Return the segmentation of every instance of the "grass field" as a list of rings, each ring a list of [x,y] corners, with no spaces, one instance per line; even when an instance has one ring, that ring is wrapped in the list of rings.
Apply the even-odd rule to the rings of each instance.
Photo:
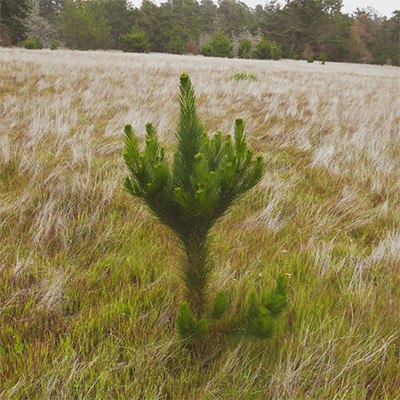
[[[119,53],[0,49],[0,399],[207,399],[240,400],[321,399],[400,399],[400,69],[386,66],[280,61],[235,60],[153,54],[145,55]],[[183,294],[179,274],[179,246],[172,234],[150,217],[143,205],[124,192],[123,125],[129,122],[143,139],[145,122],[154,122],[162,142],[172,149],[178,113],[178,84],[181,71],[189,73],[197,95],[199,115],[209,133],[221,129],[224,135],[232,131],[235,117],[244,118],[249,142],[256,153],[263,153],[267,166],[263,181],[240,200],[213,230],[212,249],[215,268],[210,290],[224,289],[229,294],[232,313],[242,306],[249,288],[272,287],[278,273],[287,273],[289,306],[274,337],[261,343],[233,337],[207,339],[201,349],[191,350],[181,344],[173,323]],[[231,75],[244,72],[258,76],[256,81],[226,79]]]

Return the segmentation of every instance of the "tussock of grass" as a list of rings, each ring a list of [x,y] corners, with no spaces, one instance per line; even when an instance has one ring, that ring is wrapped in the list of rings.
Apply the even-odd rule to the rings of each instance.
[[[91,52],[49,51],[0,50],[0,358],[0,397],[7,399],[71,399],[75,398],[152,399],[158,398],[187,399],[395,399],[399,397],[400,255],[399,125],[398,72],[397,68],[328,63],[323,70],[314,64],[215,59],[202,62],[192,57]],[[274,338],[262,344],[238,341],[234,336],[218,343],[206,342],[200,353],[181,346],[177,337],[171,340],[179,297],[176,276],[179,263],[179,246],[169,231],[150,220],[139,202],[132,202],[123,189],[123,124],[130,123],[143,141],[143,126],[151,119],[162,135],[159,140],[171,147],[178,111],[176,97],[177,76],[184,70],[189,73],[197,90],[199,115],[210,130],[231,131],[236,115],[245,119],[249,144],[267,160],[267,173],[255,190],[247,194],[212,231],[215,269],[211,291],[223,289],[230,293],[229,311],[241,310],[249,289],[271,287],[278,273],[287,273],[289,307]],[[229,71],[247,68],[258,76],[257,86],[224,81]]]

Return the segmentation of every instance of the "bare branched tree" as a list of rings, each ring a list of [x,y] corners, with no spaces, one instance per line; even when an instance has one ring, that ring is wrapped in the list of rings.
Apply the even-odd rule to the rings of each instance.
[[[42,47],[49,47],[51,42],[56,36],[57,32],[49,22],[44,17],[40,16],[40,4],[39,0],[27,0],[27,5],[28,9],[27,16],[21,22],[26,30],[26,35],[31,37],[40,42]]]

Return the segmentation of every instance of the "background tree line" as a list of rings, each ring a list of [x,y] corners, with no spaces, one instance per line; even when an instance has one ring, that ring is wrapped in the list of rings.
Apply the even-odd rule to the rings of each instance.
[[[339,61],[400,65],[400,10],[394,11],[391,18],[378,17],[373,9],[358,9],[350,16],[341,12],[343,0],[289,0],[283,7],[274,0],[251,9],[244,2],[233,0],[220,0],[217,5],[211,0],[169,0],[158,6],[150,1],[144,0],[140,8],[131,7],[128,0],[1,0],[0,36],[2,46],[22,44],[28,37],[32,38],[37,47],[48,47],[51,42],[78,49],[121,49],[125,51],[187,53],[246,58],[307,58],[325,55],[328,60]]]

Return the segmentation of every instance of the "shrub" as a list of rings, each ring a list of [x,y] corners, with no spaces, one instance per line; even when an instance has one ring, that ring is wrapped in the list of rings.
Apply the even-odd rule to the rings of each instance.
[[[325,65],[325,64],[327,60],[327,55],[325,53],[321,53],[318,58],[318,62],[319,61],[323,64],[321,65]]]
[[[371,64],[377,65],[381,65],[383,66],[387,61],[386,57],[385,55],[382,55],[375,57],[371,60]]]
[[[257,80],[257,76],[253,74],[248,74],[244,72],[240,73],[238,73],[230,75],[228,78],[228,80],[246,80],[255,81]]]
[[[271,44],[272,50],[272,59],[275,60],[280,60],[282,57],[282,52],[281,47],[277,42],[273,41],[272,42],[272,46]]]
[[[144,53],[148,52],[149,48],[149,44],[147,40],[145,32],[140,28],[136,25],[132,27],[131,32],[125,35],[120,35],[120,39],[121,47],[124,52],[131,52]]]
[[[233,47],[228,37],[221,33],[216,35],[212,36],[208,43],[202,47],[201,52],[204,56],[223,57],[233,58]]]
[[[307,61],[309,63],[313,63],[314,61],[313,57],[309,57]]]
[[[26,40],[24,42],[24,48],[27,49],[39,49],[40,47],[39,43],[34,39],[32,37],[28,36]]]
[[[262,37],[260,41],[257,43],[255,48],[253,52],[253,57],[259,59],[272,59],[277,60],[281,59],[282,55],[282,53],[281,48],[279,44],[273,41],[270,41]]]
[[[58,45],[56,41],[54,39],[50,44],[50,49],[52,50],[56,50],[58,47]]]
[[[271,43],[267,40],[265,38],[261,38],[261,40],[257,43],[255,48],[253,52],[253,57],[259,59],[270,59],[272,58],[272,54]]]
[[[246,59],[250,58],[251,54],[252,43],[250,39],[245,39],[239,42],[238,54],[239,58]]]
[[[187,52],[192,54],[196,55],[198,54],[198,50],[196,45],[194,43],[190,42],[186,44],[186,48]]]
[[[224,292],[219,291],[209,312],[207,310],[210,298],[207,289],[212,268],[209,258],[209,233],[211,228],[237,198],[257,184],[263,173],[263,159],[260,155],[254,160],[252,152],[247,146],[243,120],[238,118],[235,122],[233,142],[230,134],[223,138],[219,130],[211,139],[205,132],[196,112],[195,96],[188,74],[182,73],[180,80],[180,118],[177,129],[176,136],[178,141],[172,166],[168,164],[164,147],[160,147],[155,129],[151,123],[146,124],[145,149],[140,152],[137,138],[130,125],[125,125],[126,145],[124,157],[129,173],[125,180],[125,187],[131,195],[142,199],[159,221],[170,228],[178,237],[182,245],[184,256],[180,274],[185,284],[185,302],[181,303],[176,322],[179,334],[188,341],[199,339],[205,335],[207,324],[204,317],[208,315],[215,319],[221,318],[228,308],[228,299]],[[257,310],[253,303],[243,318],[242,325],[254,336],[264,338],[270,335],[270,327],[267,334],[265,324],[269,326],[274,322],[268,322],[264,313],[264,307],[273,318],[274,312],[283,310],[284,301],[276,296],[283,296],[282,281],[279,277],[276,289],[256,301]]]
[[[300,60],[300,56],[297,54],[296,53],[293,57],[294,60],[299,61]]]
[[[169,53],[176,54],[184,54],[186,50],[186,47],[184,41],[180,38],[171,38],[167,46],[167,50]]]

